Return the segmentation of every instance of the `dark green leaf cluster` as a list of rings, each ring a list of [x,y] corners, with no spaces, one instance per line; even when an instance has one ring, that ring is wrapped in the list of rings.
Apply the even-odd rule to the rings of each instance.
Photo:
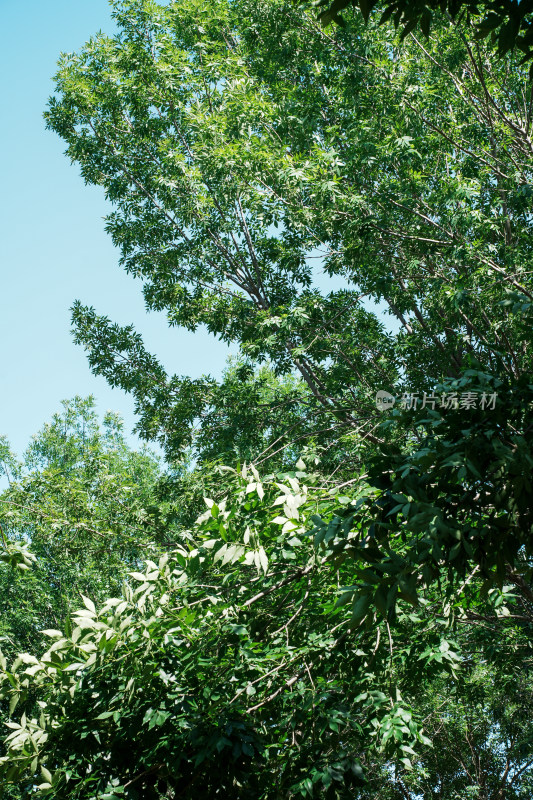
[[[332,22],[342,26],[347,23],[341,13],[352,7],[358,9],[366,22],[372,13],[381,11],[380,24],[392,19],[396,29],[401,28],[402,39],[418,27],[427,39],[429,35],[435,16],[446,15],[452,21],[461,21],[465,19],[474,26],[476,39],[483,39],[489,36],[496,45],[500,56],[515,48],[523,54],[523,62],[530,61],[533,57],[533,6],[530,0],[515,2],[511,0],[392,0],[323,0],[315,5],[327,8],[319,13],[318,18],[325,27]]]

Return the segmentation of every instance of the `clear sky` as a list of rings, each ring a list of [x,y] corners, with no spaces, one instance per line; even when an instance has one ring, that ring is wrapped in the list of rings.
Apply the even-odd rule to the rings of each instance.
[[[2,83],[2,122],[0,129],[0,433],[7,436],[16,452],[21,454],[29,440],[60,407],[60,401],[77,395],[95,394],[100,412],[109,409],[122,413],[129,431],[135,422],[131,398],[90,373],[83,349],[72,343],[69,308],[77,298],[121,324],[133,323],[144,337],[147,348],[157,355],[170,372],[195,376],[207,373],[219,376],[229,350],[206,332],[191,333],[168,328],[163,314],[146,313],[139,283],[118,267],[118,254],[104,230],[103,216],[110,210],[99,187],[85,187],[78,170],[63,154],[64,144],[55,133],[45,130],[42,114],[53,91],[53,77],[59,52],[78,50],[98,29],[110,34],[114,29],[107,0],[0,0],[0,25],[3,32],[0,56]]]

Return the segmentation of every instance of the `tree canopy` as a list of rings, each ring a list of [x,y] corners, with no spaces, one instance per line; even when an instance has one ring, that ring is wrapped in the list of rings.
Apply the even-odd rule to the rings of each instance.
[[[86,181],[102,185],[115,207],[106,224],[127,270],[142,279],[147,307],[167,311],[170,323],[194,329],[201,324],[226,341],[238,343],[249,364],[268,360],[277,375],[296,371],[308,392],[301,413],[302,429],[333,426],[336,436],[364,433],[364,441],[378,445],[375,388],[430,390],[440,380],[470,367],[516,379],[532,367],[524,317],[532,296],[528,280],[531,109],[526,71],[494,60],[488,50],[474,50],[458,34],[444,26],[427,46],[413,39],[400,46],[388,29],[363,25],[329,35],[309,17],[294,28],[299,12],[281,3],[213,4],[206,20],[192,2],[161,7],[127,3],[115,6],[120,32],[115,38],[95,37],[79,55],[64,55],[47,116],[48,125],[63,136]],[[92,369],[136,397],[142,434],[160,439],[170,456],[194,440],[195,421],[208,414],[212,420],[234,401],[235,385],[168,375],[133,330],[117,326],[78,303],[73,315],[76,339],[87,349]],[[391,336],[368,301],[384,304],[401,329]],[[328,292],[328,275],[337,287]]]
[[[403,608],[392,628],[384,617],[359,627],[338,588],[352,577],[349,563],[332,572],[316,538],[308,536],[315,512],[329,521],[328,538],[333,542],[341,524],[340,508],[350,506],[354,496],[324,493],[318,477],[301,460],[292,472],[263,477],[252,467],[223,471],[224,500],[206,499],[206,511],[176,550],[131,573],[122,594],[97,606],[86,596],[65,631],[45,630],[51,646],[39,657],[21,655],[10,666],[3,660],[2,690],[13,712],[37,700],[39,709],[9,723],[8,752],[0,761],[3,774],[30,789],[39,775],[42,796],[102,798],[215,797],[349,797],[401,796],[402,787],[433,789],[437,780],[448,799],[486,784],[493,798],[503,786],[510,798],[526,797],[533,776],[528,768],[533,732],[530,721],[533,687],[523,667],[531,657],[531,644],[520,636],[531,627],[531,620],[516,612],[518,600],[509,585],[484,597],[473,577],[455,592],[430,590],[418,608]],[[417,756],[421,744],[450,750],[445,760],[438,753]],[[501,640],[494,646],[494,625]]]
[[[0,524],[3,537],[3,560],[14,568],[1,571],[2,622],[0,630],[9,646],[1,645],[4,652],[16,653],[27,648],[36,653],[44,642],[39,629],[60,626],[82,593],[104,600],[111,591],[119,591],[124,574],[164,540],[156,516],[150,517],[149,508],[155,509],[155,486],[160,474],[158,462],[150,451],[134,452],[127,446],[120,418],[109,412],[100,427],[94,408],[94,398],[76,398],[64,403],[63,410],[32,439],[21,463],[6,450],[3,462],[10,486],[0,495]],[[24,555],[30,550],[32,559],[25,564]]]
[[[490,49],[473,49],[465,37],[443,25],[426,46],[414,38],[401,45],[388,29],[363,22],[328,35],[309,16],[298,28],[289,23],[301,13],[281,1],[258,5],[246,3],[212,5],[208,21],[193,2],[160,7],[128,2],[115,7],[121,31],[115,38],[97,37],[77,56],[65,56],[58,77],[59,98],[52,98],[46,120],[63,138],[87,181],[103,184],[116,209],[108,218],[108,227],[126,268],[143,279],[148,308],[166,309],[170,322],[194,329],[201,324],[225,340],[238,343],[246,366],[266,360],[277,376],[298,374],[303,393],[295,385],[283,394],[292,416],[286,435],[311,440],[335,455],[339,478],[359,466],[369,467],[386,496],[370,512],[387,544],[391,522],[384,513],[403,507],[425,540],[397,570],[412,581],[420,571],[431,577],[446,552],[460,575],[471,560],[500,583],[507,565],[517,558],[531,530],[530,494],[531,429],[526,416],[531,400],[531,282],[530,278],[531,102],[526,71],[512,62],[495,61]],[[136,396],[142,434],[159,439],[170,456],[195,442],[196,419],[207,419],[201,435],[211,437],[229,405],[239,407],[238,425],[258,430],[257,405],[241,405],[232,372],[221,382],[168,375],[131,328],[120,328],[77,303],[73,314],[76,340],[85,346],[93,369]],[[374,397],[377,389],[438,400],[405,414],[391,412],[384,425]],[[283,427],[271,424],[280,397],[262,402],[263,444],[284,438]],[[475,399],[467,408],[442,408],[445,387]],[[389,331],[368,301],[385,305],[400,329]],[[488,521],[502,547],[475,542]],[[498,409],[473,408],[486,392],[498,395]],[[456,508],[464,508],[468,526],[455,525]],[[320,271],[343,287],[327,291]],[[396,464],[395,478],[386,478],[387,464]]]
[[[372,12],[381,12],[380,24],[392,19],[396,28],[402,27],[402,38],[417,28],[428,38],[435,15],[439,17],[443,15],[454,21],[466,20],[472,24],[476,39],[484,39],[490,36],[492,42],[497,44],[500,57],[516,47],[522,54],[524,63],[533,59],[533,5],[529,2],[506,0],[392,0],[322,0],[316,4],[319,8],[326,7],[317,15],[324,26],[334,22],[340,25],[346,25],[342,12],[352,7],[358,9],[366,20]]]
[[[60,418],[29,452],[29,473],[3,494],[4,510],[23,496],[37,499],[12,521],[4,574],[21,579],[57,559],[57,547],[82,548],[77,573],[89,562],[91,582],[44,632],[48,648],[1,656],[0,689],[10,730],[0,760],[0,778],[22,794],[81,800],[125,798],[415,798],[520,800],[532,794],[531,659],[533,613],[532,532],[532,315],[531,230],[533,97],[526,67],[439,18],[425,41],[355,15],[350,26],[325,29],[289,0],[217,0],[208,6],[189,0],[162,5],[144,0],[113,2],[118,34],[94,36],[79,53],[63,55],[45,120],[62,137],[86,182],[102,186],[114,207],[106,223],[125,269],[141,280],[148,309],[165,310],[170,324],[194,330],[201,326],[240,349],[221,379],[169,375],[132,326],[120,327],[80,301],[73,306],[74,337],[85,349],[93,371],[135,396],[139,434],[164,446],[170,469],[162,476],[148,454],[134,454],[93,432],[88,456],[81,431],[62,439]],[[107,566],[97,560],[103,524],[112,557]],[[386,410],[375,399],[379,391],[391,400]]]

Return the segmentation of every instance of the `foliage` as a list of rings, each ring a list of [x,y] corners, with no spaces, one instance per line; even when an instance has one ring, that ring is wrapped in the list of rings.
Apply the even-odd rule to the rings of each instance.
[[[464,658],[473,644],[456,627],[476,619],[464,615],[456,592],[456,611],[442,607],[438,594],[430,593],[417,613],[404,604],[393,628],[374,614],[372,625],[355,627],[341,585],[351,571],[332,572],[307,532],[313,510],[330,519],[330,539],[342,534],[338,508],[356,506],[360,498],[325,491],[300,460],[295,472],[261,477],[253,467],[224,472],[227,495],[222,501],[206,500],[207,510],[177,550],[131,573],[122,595],[98,607],[87,597],[65,631],[46,631],[52,645],[40,658],[22,654],[10,667],[3,659],[2,695],[10,700],[12,716],[7,754],[0,761],[4,781],[22,781],[28,788],[39,781],[40,795],[60,798],[170,797],[352,797],[358,785],[363,792],[363,765],[392,763],[400,780],[415,786],[431,779],[426,768],[432,756],[416,756],[420,742],[431,744],[423,729],[422,712],[432,720],[437,743],[444,734],[437,724],[443,695],[448,699],[447,736],[460,721],[461,706],[477,714],[480,692],[487,694],[483,730],[476,734],[483,748],[494,733],[494,722],[519,730],[510,712],[505,724],[490,676],[498,673],[500,653],[482,631],[474,634],[489,660],[484,671]],[[516,622],[502,614],[502,600],[513,607],[513,593],[507,588],[478,603],[506,636],[511,654],[504,662],[520,670],[531,655],[530,646],[515,642]],[[511,758],[519,769],[526,761],[530,722],[525,724]],[[525,674],[514,691],[528,707],[533,706],[533,686]],[[41,715],[23,714],[29,691],[37,693]],[[472,783],[468,768],[445,777],[452,786]],[[501,778],[499,763],[485,768],[494,780]],[[440,700],[433,707],[427,690]],[[474,594],[479,590],[471,585],[462,588]],[[458,671],[466,676],[457,684]]]
[[[426,46],[412,38],[400,45],[387,29],[361,23],[329,34],[307,17],[296,27],[302,14],[283,2],[212,4],[208,13],[189,0],[164,7],[132,1],[114,6],[119,32],[115,37],[96,36],[78,55],[63,56],[57,78],[58,96],[51,99],[46,122],[66,140],[70,157],[80,164],[85,181],[102,185],[116,208],[106,223],[127,270],[143,279],[147,306],[167,311],[170,323],[194,329],[201,325],[228,342],[237,343],[248,365],[267,360],[277,375],[298,374],[307,391],[294,418],[300,437],[324,430],[332,442],[349,436],[352,455],[385,443],[374,431],[380,420],[373,401],[376,388],[431,390],[436,384],[471,367],[517,379],[532,368],[526,332],[506,304],[508,288],[531,301],[530,273],[531,108],[526,72],[509,61],[495,63],[487,49],[474,50],[455,30],[440,27]],[[195,440],[195,421],[207,417],[206,438],[234,401],[243,411],[243,426],[257,429],[256,405],[241,403],[233,373],[221,382],[168,375],[131,327],[121,328],[78,302],[73,313],[76,340],[86,348],[93,370],[135,396],[141,435],[162,441],[171,460]],[[367,301],[385,304],[401,328],[390,334]],[[329,291],[321,270],[343,287]],[[269,437],[271,415],[266,410],[262,437]]]
[[[51,468],[38,447],[30,451],[34,471],[4,496],[37,497],[38,506],[12,528],[46,549],[82,542],[92,584],[68,624],[48,629],[49,649],[1,661],[1,693],[12,714],[0,769],[5,786],[16,783],[24,793],[61,798],[257,797],[405,798],[410,796],[524,798],[531,792],[531,628],[533,621],[531,470],[531,300],[532,95],[525,68],[438,20],[427,44],[356,16],[347,29],[324,30],[287,0],[171,3],[126,0],[112,4],[119,30],[115,37],[96,36],[76,55],[63,56],[46,123],[63,137],[86,182],[102,185],[115,208],[106,223],[126,269],[143,280],[147,307],[166,311],[170,323],[194,330],[201,325],[242,351],[220,380],[168,375],[132,327],[122,328],[78,302],[72,309],[76,340],[85,347],[93,370],[134,395],[143,437],[161,442],[173,467],[155,487],[153,462],[122,453],[111,469],[109,447],[95,465],[80,455],[79,432]],[[115,578],[110,569],[95,580],[97,517],[113,535],[116,577],[129,574],[123,590],[104,602],[104,590]],[[492,409],[437,402],[440,392],[498,397]],[[374,402],[378,388],[405,397],[407,409],[381,413]],[[132,503],[121,504],[125,463],[138,465]],[[386,306],[397,326],[389,330],[371,302]],[[257,463],[231,470],[219,462],[238,457]],[[190,524],[204,488],[208,510]],[[62,514],[57,543],[48,524]],[[155,547],[141,571],[140,549]],[[423,407],[407,400],[412,395],[424,396]]]
[[[355,512],[350,508],[343,517],[350,534],[329,550],[337,562],[348,558],[354,562],[354,614],[360,619],[373,604],[393,619],[398,595],[416,604],[418,591],[446,573],[451,583],[463,580],[474,566],[485,582],[485,589],[511,581],[529,605],[533,600],[532,550],[533,517],[531,477],[533,466],[533,428],[530,417],[533,400],[533,386],[526,379],[510,386],[472,369],[459,381],[450,381],[443,389],[455,389],[456,396],[468,389],[474,397],[495,392],[498,399],[494,410],[471,409],[466,424],[464,408],[422,410],[416,415],[419,438],[409,452],[377,457],[369,468],[368,482],[376,488],[376,493],[362,501]],[[315,543],[327,543],[327,523],[317,522]],[[393,416],[386,424],[395,424]],[[361,532],[353,537],[352,529]]]
[[[101,600],[118,590],[126,571],[136,566],[151,548],[156,553],[163,543],[160,524],[149,510],[155,501],[154,487],[159,475],[159,466],[154,456],[147,451],[136,453],[129,448],[122,432],[122,423],[116,415],[107,414],[100,430],[92,399],[74,398],[34,437],[20,465],[12,458],[9,487],[0,494],[0,521],[4,542],[2,560],[12,566],[0,569],[2,618],[1,632],[9,640],[8,651],[39,650],[42,640],[40,628],[61,626],[83,592]]]
[[[314,5],[327,8],[320,12],[318,17],[323,25],[328,25],[333,21],[340,25],[347,24],[341,13],[351,6],[359,10],[366,21],[372,12],[382,10],[380,24],[392,19],[396,28],[402,27],[402,38],[418,27],[428,38],[435,14],[442,13],[450,19],[460,21],[465,18],[473,24],[476,39],[484,39],[490,35],[493,42],[497,43],[499,55],[502,56],[515,47],[524,55],[523,62],[533,59],[533,8],[530,1],[515,3],[510,0],[422,0],[336,0],[322,0]]]
[[[394,614],[397,593],[413,598],[445,569],[459,580],[475,565],[500,589],[505,580],[519,581],[522,593],[532,592],[529,566],[531,431],[527,416],[531,401],[531,214],[531,95],[525,71],[511,62],[494,61],[490,50],[474,49],[456,30],[441,26],[426,47],[413,38],[400,45],[385,28],[360,22],[329,35],[308,17],[296,28],[297,11],[283,2],[228,4],[221,0],[206,14],[190,1],[163,7],[132,2],[115,6],[120,34],[93,39],[78,56],[64,57],[58,77],[59,98],[52,98],[46,120],[65,139],[86,180],[104,185],[116,208],[107,224],[127,269],[143,277],[148,305],[166,309],[171,322],[193,328],[201,324],[228,341],[237,341],[248,360],[268,360],[277,375],[299,374],[309,401],[305,412],[292,416],[302,436],[316,437],[317,417],[329,427],[326,447],[337,450],[337,482],[352,478],[354,466],[361,463],[378,492],[345,521],[369,528],[363,539],[345,538],[330,557],[352,561],[355,608]],[[230,371],[221,384],[167,376],[133,329],[120,329],[79,304],[74,309],[76,339],[86,347],[93,370],[135,394],[144,436],[159,436],[170,454],[193,441],[193,421],[205,414],[218,418],[234,398],[251,428],[257,427],[256,411],[244,409]],[[467,392],[501,391],[497,410],[477,413],[466,408],[398,415],[384,422],[373,401],[376,388],[432,396],[439,386]],[[323,294],[315,284],[311,261],[318,251],[326,272],[347,287]],[[375,313],[361,303],[362,296],[386,305],[402,327],[389,336]],[[356,580],[369,564],[377,569],[370,583]],[[273,432],[266,422],[261,443]]]

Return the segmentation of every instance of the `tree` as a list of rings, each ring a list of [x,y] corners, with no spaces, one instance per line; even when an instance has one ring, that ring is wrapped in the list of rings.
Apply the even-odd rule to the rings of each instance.
[[[206,8],[188,0],[165,7],[137,0],[114,5],[120,34],[92,39],[79,55],[64,57],[46,120],[64,138],[86,181],[102,184],[116,207],[107,224],[127,269],[142,278],[148,307],[166,309],[170,322],[194,329],[202,324],[227,341],[240,343],[242,361],[219,382],[168,376],[132,328],[121,328],[78,303],[74,309],[75,334],[95,371],[135,395],[143,436],[160,440],[172,460],[189,452],[211,471],[210,436],[228,454],[228,434],[239,433],[238,449],[256,456],[280,445],[309,442],[308,455],[293,468],[261,476],[254,466],[222,471],[196,527],[180,530],[177,551],[131,571],[124,593],[101,606],[88,597],[66,631],[49,631],[53,643],[46,654],[2,663],[2,693],[14,710],[2,768],[4,778],[30,788],[42,774],[41,794],[59,797],[298,797],[406,796],[419,793],[526,796],[530,788],[531,628],[533,620],[531,561],[531,383],[531,117],[530,87],[524,69],[442,25],[426,45],[411,37],[402,46],[387,28],[355,20],[350,29],[326,32],[288,3],[217,2]],[[404,410],[381,413],[374,402],[378,388],[403,397]],[[389,333],[367,300],[385,303],[401,330]],[[451,738],[454,745],[444,763],[428,753],[428,730],[436,746]],[[314,258],[344,288],[319,290]],[[315,449],[335,454],[323,472],[310,470]],[[502,702],[523,708],[526,728],[520,733]],[[23,711],[36,693],[43,715]],[[264,417],[245,398],[263,402]],[[279,393],[287,412],[277,414]]]
[[[482,783],[494,800],[503,786],[512,798],[526,796],[531,779],[533,683],[522,667],[531,656],[531,644],[517,635],[531,629],[531,622],[515,614],[515,599],[509,586],[484,598],[472,578],[443,608],[442,592],[430,591],[419,609],[402,608],[394,628],[374,614],[372,625],[357,626],[338,586],[352,578],[349,564],[333,572],[309,532],[313,511],[330,520],[326,538],[333,541],[341,534],[339,507],[354,507],[361,497],[324,492],[319,478],[300,461],[290,473],[261,477],[253,467],[221,472],[226,497],[216,502],[209,498],[197,525],[173,553],[132,572],[122,594],[98,607],[87,597],[65,631],[46,631],[52,646],[38,658],[23,654],[11,665],[2,660],[1,694],[10,701],[13,715],[0,775],[29,788],[38,783],[41,796],[68,798],[251,797],[255,798],[294,797],[402,797],[405,790],[434,792],[440,783],[441,797],[452,800],[458,791],[475,792]],[[447,759],[419,747],[429,743],[427,725],[435,747],[447,746]],[[22,713],[36,695],[43,713]],[[461,594],[469,594],[470,615],[465,614]],[[501,643],[494,646],[494,627]]]
[[[497,560],[499,586],[507,568],[529,584],[528,562],[514,563],[531,530],[531,508],[526,498],[531,464],[531,431],[525,411],[530,402],[532,285],[530,273],[531,95],[525,71],[511,61],[495,61],[489,49],[473,48],[458,32],[443,26],[426,46],[413,38],[400,46],[387,29],[361,23],[328,35],[309,16],[295,28],[300,13],[280,1],[256,6],[247,0],[241,5],[214,4],[207,20],[192,3],[147,7],[140,3],[117,4],[115,13],[122,32],[113,39],[98,37],[78,56],[64,57],[58,77],[59,98],[52,99],[46,121],[65,139],[86,180],[104,185],[116,207],[107,224],[127,270],[143,277],[148,307],[166,309],[171,323],[193,328],[202,324],[227,341],[237,342],[248,361],[269,361],[276,375],[298,373],[306,391],[288,397],[300,410],[293,417],[299,435],[337,449],[338,481],[350,479],[355,464],[366,465],[380,487],[388,463],[398,468],[369,517],[377,520],[411,495],[416,501],[415,534],[435,518],[441,527],[400,570],[409,581],[433,579],[443,552],[463,571],[469,562],[481,565],[488,577]],[[194,440],[195,419],[220,419],[237,396],[232,374],[221,383],[168,376],[131,328],[121,329],[77,303],[73,312],[77,340],[87,349],[92,369],[135,395],[143,436],[158,437],[171,457]],[[384,424],[373,400],[377,389],[428,397],[449,380],[477,403],[486,389],[502,387],[498,414],[434,409],[434,415],[399,415]],[[466,529],[450,527],[442,516],[449,496],[437,488],[442,466],[449,472],[455,500],[465,512]],[[326,273],[344,282],[345,289],[324,293],[314,286],[313,260],[317,254]],[[388,336],[382,321],[361,301],[363,297],[386,305],[401,327]],[[489,560],[472,539],[489,523],[492,530]],[[245,428],[258,429],[256,406],[239,403]],[[271,415],[265,414],[261,446],[268,442]],[[495,456],[502,472],[485,483]],[[380,525],[384,547],[389,545],[387,526]],[[463,434],[465,412],[475,425]],[[497,481],[505,483],[501,498],[496,490]],[[201,435],[211,437],[212,423]],[[482,457],[464,460],[473,451]]]
[[[10,486],[0,494],[0,523],[7,555],[16,561],[14,566],[0,569],[2,615],[1,630],[5,640],[2,648],[7,655],[23,651],[39,652],[43,644],[42,629],[62,626],[83,593],[101,600],[120,589],[124,573],[138,564],[148,551],[158,552],[165,542],[161,522],[153,512],[156,508],[155,486],[159,476],[159,463],[147,449],[137,453],[129,448],[122,432],[122,422],[118,416],[108,412],[100,429],[94,409],[94,399],[77,397],[64,404],[63,410],[33,438],[20,465],[11,457],[9,470]],[[26,564],[19,558],[21,553],[31,552],[31,560]],[[16,568],[17,562],[25,567],[23,574]]]
[[[193,3],[148,9],[140,3],[117,4],[115,14],[122,33],[113,39],[97,36],[79,56],[64,56],[58,76],[58,97],[52,99],[46,122],[66,140],[70,157],[79,163],[86,181],[103,185],[116,208],[107,223],[126,270],[143,278],[147,307],[167,310],[170,323],[194,329],[201,324],[226,341],[237,342],[251,363],[267,359],[279,375],[297,370],[312,402],[303,422],[320,414],[326,425],[361,441],[378,444],[375,388],[429,390],[446,375],[457,376],[470,365],[516,377],[529,371],[532,362],[523,327],[506,307],[508,288],[531,300],[527,265],[529,257],[530,111],[526,75],[522,69],[491,61],[489,50],[474,51],[457,33],[444,29],[427,47],[413,40],[399,48],[388,30],[360,25],[329,36],[308,17],[296,28],[299,13],[280,3],[235,6],[215,5],[203,20]],[[213,381],[168,376],[131,328],[121,329],[78,303],[73,312],[77,341],[86,348],[94,370],[136,397],[142,435],[161,438],[171,456],[193,440],[194,421],[224,401],[224,383],[218,391]],[[361,298],[386,304],[402,328],[392,337]],[[322,268],[346,287],[327,294],[314,285],[316,256]]]

